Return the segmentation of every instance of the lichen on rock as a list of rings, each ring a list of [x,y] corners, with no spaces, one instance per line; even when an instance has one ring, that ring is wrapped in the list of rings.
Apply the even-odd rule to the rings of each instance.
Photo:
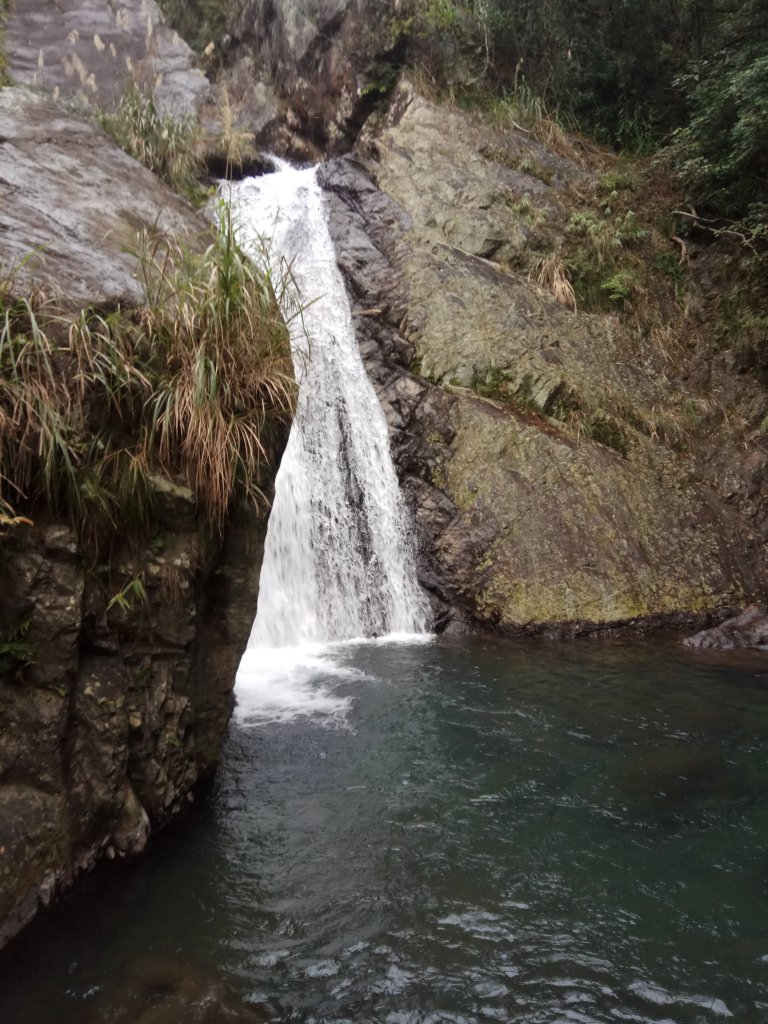
[[[679,401],[666,376],[663,356],[646,335],[610,315],[577,313],[564,307],[532,280],[517,257],[556,243],[568,220],[563,184],[584,178],[586,170],[554,156],[549,184],[498,163],[499,130],[473,115],[433,105],[406,82],[395,92],[389,113],[372,121],[359,139],[356,160],[335,161],[324,172],[339,258],[359,311],[376,310],[358,318],[361,347],[388,416],[393,450],[421,543],[423,584],[435,595],[438,616],[505,632],[542,631],[562,635],[623,624],[692,619],[742,604],[764,584],[760,566],[742,557],[737,538],[750,528],[735,508],[713,491],[687,447],[663,442],[642,412]],[[524,223],[530,214],[511,203],[505,189],[518,196],[533,196],[546,212],[547,223],[534,238]],[[508,129],[503,144],[541,159],[539,142]],[[722,446],[731,446],[725,425]]]

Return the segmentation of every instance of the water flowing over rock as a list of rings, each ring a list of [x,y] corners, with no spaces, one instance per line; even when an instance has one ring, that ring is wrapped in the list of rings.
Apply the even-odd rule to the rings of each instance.
[[[276,493],[268,530],[257,614],[249,646],[275,647],[424,630],[426,621],[424,601],[416,583],[403,509],[391,456],[386,421],[360,359],[347,298],[326,221],[323,195],[314,171],[282,167],[278,173],[244,181],[230,191],[241,240],[256,246],[266,237],[270,247],[290,269],[303,308],[287,307],[295,369],[300,388],[296,417],[276,482]]]

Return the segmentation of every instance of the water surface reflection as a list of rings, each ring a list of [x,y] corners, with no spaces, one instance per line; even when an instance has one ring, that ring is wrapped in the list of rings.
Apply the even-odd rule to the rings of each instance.
[[[93,882],[58,916],[23,940],[4,962],[0,1018],[18,1023],[118,1021],[165,1024],[161,1006],[174,1006],[177,1020],[228,1020],[253,1020],[262,1007],[282,1021],[406,1024],[491,1021],[558,1022],[652,1021],[698,1024],[732,1017],[746,1023],[768,1020],[768,851],[768,669],[763,657],[705,658],[672,645],[443,642],[413,646],[348,646],[333,653],[335,661],[351,670],[315,680],[348,707],[343,724],[302,718],[252,727],[234,723],[219,777],[205,807],[141,866]]]

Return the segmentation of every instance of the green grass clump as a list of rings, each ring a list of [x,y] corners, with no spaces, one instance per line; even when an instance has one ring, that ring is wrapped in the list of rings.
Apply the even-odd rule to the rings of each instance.
[[[147,302],[138,310],[65,312],[55,298],[37,294],[14,300],[12,275],[0,281],[0,514],[10,519],[17,511],[68,514],[81,537],[100,543],[132,534],[145,537],[151,525],[154,493],[152,478],[157,473],[185,482],[194,492],[206,526],[221,531],[233,499],[240,494],[256,504],[265,500],[261,489],[278,441],[291,414],[295,389],[285,326],[278,309],[273,283],[236,244],[228,208],[222,206],[217,230],[205,251],[186,248],[165,238],[144,238],[139,261]]]
[[[193,118],[177,119],[161,112],[151,89],[142,88],[132,80],[114,112],[99,111],[95,118],[122,149],[156,174],[177,192],[195,200],[199,189],[197,178],[203,165],[199,123]]]
[[[568,224],[569,245],[568,268],[578,304],[585,309],[627,309],[643,292],[642,279],[635,261],[626,258],[626,250],[635,247],[647,237],[649,231],[640,223],[632,209],[622,213],[614,213],[608,205],[599,213],[592,210],[581,210],[572,215]]]

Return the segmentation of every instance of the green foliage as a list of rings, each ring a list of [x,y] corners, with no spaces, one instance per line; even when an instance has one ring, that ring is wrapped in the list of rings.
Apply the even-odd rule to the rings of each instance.
[[[691,115],[687,124],[675,133],[670,154],[691,199],[703,212],[741,222],[750,242],[765,241],[768,231],[768,138],[765,128],[768,118],[768,11],[763,0],[749,0],[745,3],[725,5],[717,49],[691,65],[678,81],[679,88],[689,98]]]
[[[107,613],[115,607],[127,613],[133,610],[136,606],[145,604],[147,600],[147,594],[143,580],[143,574],[139,574],[129,577],[118,592],[114,594],[108,602],[106,608]]]
[[[55,513],[68,513],[79,533],[99,546],[113,538],[147,534],[153,516],[153,472],[184,479],[194,491],[208,527],[220,529],[236,493],[257,503],[263,500],[259,485],[292,406],[294,387],[285,327],[276,305],[275,290],[289,287],[288,279],[273,282],[236,244],[228,207],[220,208],[218,229],[205,250],[185,248],[165,238],[145,238],[139,263],[147,297],[145,305],[134,314],[86,309],[74,316],[43,295],[12,299],[12,277],[0,282],[0,509],[8,516],[12,507],[43,505]]]
[[[717,345],[722,348],[729,348],[742,353],[750,353],[758,357],[761,362],[768,360],[768,313],[752,304],[749,297],[740,289],[736,289],[722,296],[719,306],[719,315],[714,334]]]
[[[562,0],[525,0],[513,4],[505,0],[421,0],[421,33],[430,36],[430,45],[423,48],[434,80],[454,80],[457,61],[467,67],[466,82],[484,80],[490,88],[517,92],[524,84],[548,106],[570,115],[596,136],[637,153],[654,148],[665,131],[677,124],[684,111],[684,101],[673,89],[673,79],[689,59],[700,52],[710,23],[716,23],[713,0],[649,0],[644,4],[597,0],[587,7]]]
[[[568,260],[568,268],[578,304],[588,309],[621,308],[628,307],[641,291],[641,281],[636,267],[624,258],[624,251],[642,241],[649,233],[638,221],[635,212],[630,210],[615,214],[607,204],[601,213],[591,210],[578,211],[572,215],[567,229],[571,236],[580,240],[579,244],[571,248]],[[616,198],[615,191],[610,198]]]
[[[32,620],[30,615],[25,615],[0,633],[0,673],[17,672],[34,661],[34,650],[26,638],[31,626]]]
[[[179,120],[160,111],[151,89],[143,88],[132,80],[114,113],[100,111],[95,118],[122,149],[160,177],[175,191],[195,199],[198,188],[196,177],[202,167],[199,124],[193,119],[189,118]]]
[[[553,110],[602,140],[635,154],[652,153],[673,131],[672,162],[700,214],[735,222],[733,229],[753,253],[763,253],[768,235],[768,13],[765,0],[650,0],[643,4],[598,0],[586,7],[561,0],[526,0],[512,5],[504,0],[422,0],[421,32],[431,39],[424,49],[431,76],[439,84],[484,90],[498,97],[493,103],[498,119],[530,129]]]
[[[437,30],[448,31],[455,31],[460,24],[463,14],[462,5],[454,0],[429,0],[425,13],[428,24]]]
[[[622,214],[612,215],[611,208],[606,206],[602,215],[589,211],[580,211],[572,215],[568,227],[569,231],[586,239],[593,258],[601,266],[614,258],[618,250],[641,241],[647,234],[647,230],[639,224],[635,213],[631,209]]]
[[[626,268],[618,269],[606,276],[600,283],[600,288],[610,304],[623,308],[628,305],[638,292],[639,286],[639,277],[637,272],[634,268],[628,267]]]

